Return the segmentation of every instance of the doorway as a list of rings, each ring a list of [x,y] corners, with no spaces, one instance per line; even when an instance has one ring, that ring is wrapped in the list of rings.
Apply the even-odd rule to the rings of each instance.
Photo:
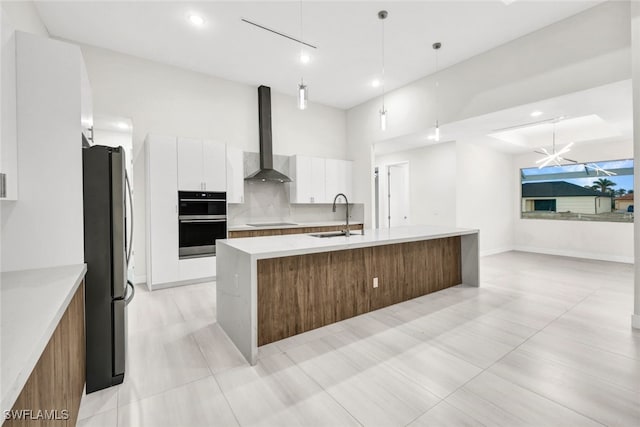
[[[398,226],[409,225],[409,163],[400,163],[387,166],[387,188],[388,212],[388,227],[394,227]]]
[[[409,162],[398,163],[376,166],[375,183],[375,217],[376,226],[380,228],[385,228],[401,226],[410,224],[409,173]]]

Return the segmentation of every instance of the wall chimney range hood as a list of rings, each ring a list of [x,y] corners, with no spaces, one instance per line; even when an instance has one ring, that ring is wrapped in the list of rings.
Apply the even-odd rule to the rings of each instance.
[[[264,86],[258,86],[258,93],[259,119],[260,169],[246,177],[245,180],[249,181],[270,182],[277,182],[282,183],[287,182],[291,182],[290,178],[273,168],[272,132],[270,87]]]

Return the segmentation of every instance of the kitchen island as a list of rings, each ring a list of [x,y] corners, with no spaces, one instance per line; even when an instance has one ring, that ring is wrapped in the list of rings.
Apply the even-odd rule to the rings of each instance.
[[[366,230],[364,234],[322,238],[307,234],[221,240],[217,241],[217,321],[250,364],[256,364],[258,347],[281,339],[436,291],[461,284],[479,286],[478,230],[433,226],[407,226],[387,229]]]

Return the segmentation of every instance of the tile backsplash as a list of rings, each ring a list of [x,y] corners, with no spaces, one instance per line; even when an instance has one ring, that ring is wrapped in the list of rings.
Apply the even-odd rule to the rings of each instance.
[[[345,215],[344,204],[340,205],[336,213],[332,213],[332,204],[290,204],[289,199],[290,184],[284,183],[245,181],[244,186],[244,197],[245,203],[239,204],[229,204],[228,211],[228,226],[240,225],[248,223],[273,222],[306,222],[339,221],[344,220]],[[244,175],[248,176],[259,168],[259,154],[252,152],[244,152]],[[273,161],[275,169],[289,176],[289,156],[274,155]],[[350,221],[355,222],[362,222],[364,215],[364,205],[360,203],[350,204]]]

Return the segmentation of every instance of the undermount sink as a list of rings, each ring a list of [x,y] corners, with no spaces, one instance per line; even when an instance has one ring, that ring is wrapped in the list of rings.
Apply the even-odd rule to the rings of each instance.
[[[333,232],[329,232],[321,233],[309,234],[313,237],[324,238],[336,237],[345,236],[346,238],[347,234],[346,231],[337,231]],[[361,235],[364,233],[360,232],[355,232],[351,231],[349,235]]]
[[[323,233],[309,234],[313,237],[326,238],[333,237],[346,236],[346,232],[344,231],[340,231],[336,232],[329,232]]]
[[[261,223],[247,224],[248,226],[255,227],[262,227],[281,226],[294,226],[299,224],[287,222],[275,222],[273,223]]]

